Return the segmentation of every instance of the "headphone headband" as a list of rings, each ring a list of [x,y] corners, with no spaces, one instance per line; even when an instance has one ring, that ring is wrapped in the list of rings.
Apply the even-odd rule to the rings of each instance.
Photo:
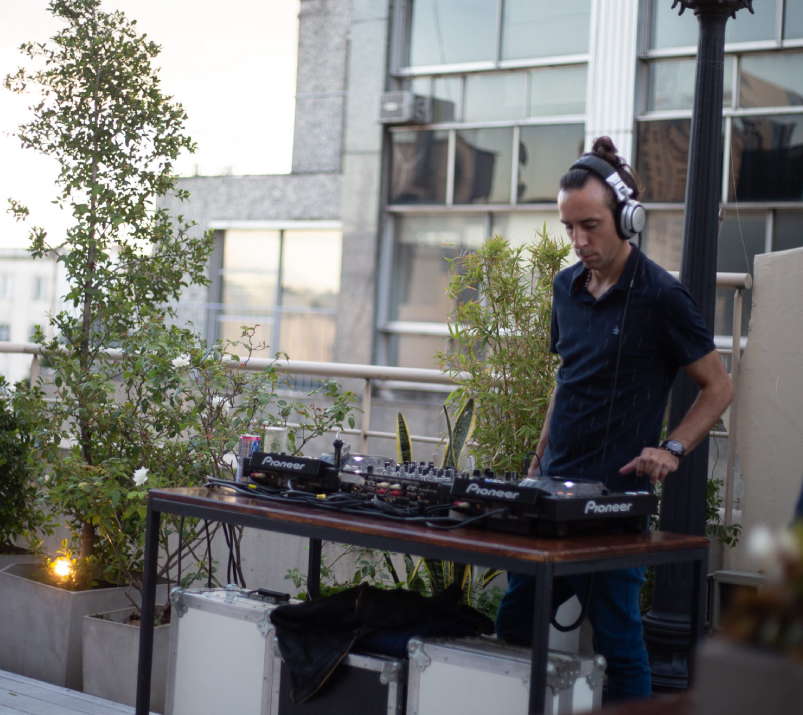
[[[623,203],[632,197],[633,191],[624,181],[617,170],[607,161],[598,157],[589,155],[582,155],[570,168],[570,170],[578,168],[588,170],[600,177],[607,184],[611,187],[616,196],[618,203]]]
[[[625,183],[617,170],[607,161],[597,156],[591,155],[583,155],[570,167],[570,171],[574,169],[580,169],[591,172],[604,181],[606,185],[610,187],[614,193],[617,205],[614,215],[614,219],[618,235],[624,240],[634,237],[642,231],[646,222],[646,214],[643,207],[637,200],[633,199],[633,189]]]

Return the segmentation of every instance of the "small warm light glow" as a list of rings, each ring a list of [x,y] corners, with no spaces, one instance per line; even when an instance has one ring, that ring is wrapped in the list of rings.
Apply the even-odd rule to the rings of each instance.
[[[68,559],[61,558],[52,563],[52,567],[56,575],[61,578],[65,578],[69,576],[72,572],[72,567]]]

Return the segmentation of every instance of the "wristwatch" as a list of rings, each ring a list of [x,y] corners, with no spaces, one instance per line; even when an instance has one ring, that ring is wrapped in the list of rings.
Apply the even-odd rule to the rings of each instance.
[[[679,459],[683,457],[686,453],[685,449],[681,442],[677,440],[670,439],[665,441],[658,447],[669,452]]]

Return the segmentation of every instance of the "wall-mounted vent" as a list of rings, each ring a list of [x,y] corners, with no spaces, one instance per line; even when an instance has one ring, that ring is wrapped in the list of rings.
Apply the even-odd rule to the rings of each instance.
[[[380,97],[379,102],[378,122],[385,124],[428,124],[431,120],[431,114],[432,102],[430,97],[416,95],[409,91],[395,91],[383,93]]]

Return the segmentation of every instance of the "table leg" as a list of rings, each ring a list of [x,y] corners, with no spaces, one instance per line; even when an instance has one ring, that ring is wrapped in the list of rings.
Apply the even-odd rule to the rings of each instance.
[[[161,513],[152,509],[149,502],[146,523],[146,533],[140,631],[140,642],[137,679],[136,710],[136,715],[149,715],[154,622],[159,541],[159,530]]]
[[[530,677],[529,715],[539,715],[545,711],[545,705],[547,678],[549,628],[552,614],[552,601],[553,569],[551,564],[543,563],[538,566],[535,578],[535,595],[533,629],[533,638],[531,672]]]
[[[307,590],[310,599],[314,599],[319,598],[320,594],[321,548],[322,550],[322,540],[310,537],[309,542],[309,554],[307,580]]]
[[[693,561],[691,617],[690,622],[690,639],[688,655],[687,675],[689,688],[693,686],[696,668],[696,656],[698,642],[703,633],[705,618],[705,609],[706,599],[704,574],[703,570],[708,563],[708,550],[706,549],[704,555],[699,559]]]

